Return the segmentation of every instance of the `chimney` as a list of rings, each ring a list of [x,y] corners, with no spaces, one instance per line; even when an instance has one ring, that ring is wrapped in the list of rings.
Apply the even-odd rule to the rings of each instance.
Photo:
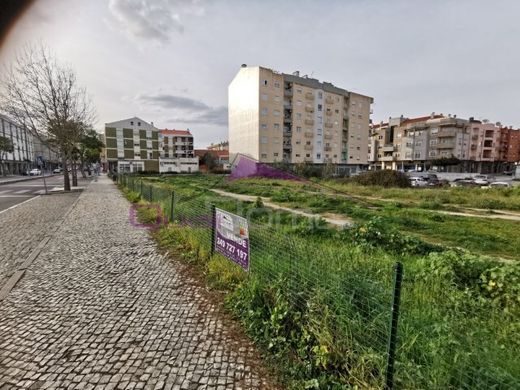
[[[474,121],[474,117],[470,117],[469,120],[469,122],[473,122]]]
[[[246,68],[247,66],[247,64],[243,64],[242,63],[241,68]]]
[[[435,116],[435,112],[432,112],[430,117],[432,120]]]
[[[300,76],[300,72],[299,71],[295,71],[291,74],[298,77]]]
[[[455,114],[454,113],[453,118],[457,118],[457,115]]]

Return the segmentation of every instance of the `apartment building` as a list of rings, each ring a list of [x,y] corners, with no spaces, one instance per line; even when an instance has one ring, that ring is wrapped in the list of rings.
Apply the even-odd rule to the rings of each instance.
[[[4,115],[0,115],[0,136],[8,139],[13,147],[11,151],[0,151],[2,154],[2,169],[6,169],[6,173],[13,174],[21,174],[31,168],[35,163],[33,136],[28,131],[25,127],[17,124]]]
[[[502,127],[500,123],[493,124],[486,121],[478,121],[472,118],[468,120],[459,118],[455,115],[440,115],[433,113],[429,116],[413,118],[390,118],[388,122],[372,126],[370,138],[369,157],[370,164],[372,169],[405,169],[425,170],[449,160],[462,162],[453,168],[466,171],[491,172],[497,172],[507,169],[509,163],[513,163],[515,158],[518,162],[518,150],[520,139],[516,130]]]
[[[270,163],[278,162],[323,164],[327,163],[342,164],[361,167],[367,165],[369,124],[373,98],[336,87],[332,84],[304,76],[300,76],[298,71],[288,75],[261,66],[251,67],[243,65],[229,86],[229,149],[231,157],[241,152],[261,162]]]
[[[193,136],[189,130],[172,130],[164,129],[159,132],[159,147],[160,151],[159,158],[159,172],[175,172],[179,173],[186,172],[186,173],[197,172],[199,168],[199,159],[194,155]]]
[[[151,171],[159,172],[159,138],[160,130],[152,125],[154,123],[148,123],[137,117],[131,118],[105,124],[105,153],[109,171],[126,172]]]

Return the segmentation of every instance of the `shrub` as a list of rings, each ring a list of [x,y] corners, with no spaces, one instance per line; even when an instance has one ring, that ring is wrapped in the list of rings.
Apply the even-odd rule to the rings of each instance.
[[[347,182],[357,183],[363,185],[380,186],[388,188],[391,187],[398,187],[403,188],[410,187],[410,182],[407,176],[403,173],[397,171],[389,170],[378,170],[376,171],[370,171],[347,179]]]

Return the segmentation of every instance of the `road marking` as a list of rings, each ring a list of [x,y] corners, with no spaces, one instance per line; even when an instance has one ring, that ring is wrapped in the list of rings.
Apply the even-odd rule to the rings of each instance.
[[[5,191],[0,191],[0,195],[10,192],[10,190],[3,190]]]
[[[17,194],[23,194],[28,192],[31,190],[18,190],[20,191],[15,191],[12,193]]]
[[[10,207],[4,210],[0,211],[0,215],[1,214],[8,211],[9,210],[13,209],[19,206],[29,202],[35,199],[41,197],[39,196],[35,196],[25,201]]]
[[[0,195],[0,198],[25,198],[34,196],[36,194],[28,194],[20,195],[10,194],[6,194],[4,195]]]

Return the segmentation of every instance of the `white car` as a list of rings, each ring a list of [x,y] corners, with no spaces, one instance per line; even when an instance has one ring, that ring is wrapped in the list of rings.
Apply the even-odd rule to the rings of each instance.
[[[428,186],[428,181],[425,177],[419,176],[413,176],[409,179],[412,187],[424,187]]]
[[[55,174],[59,174],[63,172],[63,169],[61,168],[57,168],[53,170],[54,175]]]
[[[29,172],[30,177],[31,176],[37,176],[41,175],[41,170],[37,168],[35,168],[33,169]]]
[[[489,184],[489,186],[493,188],[507,188],[511,187],[511,184],[507,182],[500,181],[496,181]]]

